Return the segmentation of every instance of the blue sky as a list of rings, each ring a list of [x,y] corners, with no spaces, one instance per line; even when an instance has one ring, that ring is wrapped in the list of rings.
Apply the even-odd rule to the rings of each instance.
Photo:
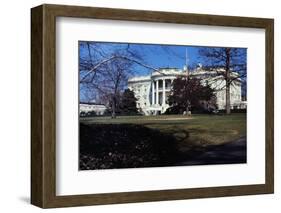
[[[184,46],[166,45],[133,45],[133,47],[131,48],[142,49],[142,51],[143,57],[146,63],[156,68],[167,67],[174,68],[178,68],[182,69],[183,67],[186,63],[186,57],[187,59],[188,65],[196,64],[196,63],[200,62],[200,60],[197,47]],[[137,67],[141,74],[147,74],[149,71],[142,67]]]
[[[152,44],[130,44],[130,50],[140,53],[143,60],[147,64],[153,67],[158,68],[165,67],[182,68],[186,63],[186,51],[187,55],[188,66],[196,64],[200,62],[200,57],[198,51],[200,47],[192,46],[166,45]],[[109,52],[115,50],[119,48],[123,48],[127,46],[127,43],[93,42],[99,45],[99,48],[103,49],[104,51]],[[137,75],[142,75],[149,74],[150,71],[145,68],[140,66],[136,66]],[[87,54],[84,47],[80,48],[80,55]]]
[[[186,62],[188,66],[195,67],[198,63],[202,63],[204,65],[208,65],[206,59],[202,58],[199,53],[199,49],[205,49],[201,46],[191,46],[171,45],[149,44],[136,44],[104,42],[97,42],[91,41],[92,49],[92,59],[94,59],[94,64],[107,58],[108,58],[117,51],[121,51],[121,53],[128,54],[128,45],[129,47],[129,51],[140,55],[140,61],[152,67],[157,68],[165,68],[169,67],[182,69]],[[85,42],[80,40],[79,45],[79,51],[80,61],[83,57],[86,61],[89,57],[89,52]],[[139,65],[135,64],[133,67],[134,71],[134,75],[138,76],[151,74],[151,70]],[[244,47],[240,50],[245,52],[245,57],[247,57],[247,51]],[[84,100],[84,96],[80,90],[80,98]],[[246,82],[242,85],[244,92],[246,88]],[[246,58],[243,59],[246,60]]]

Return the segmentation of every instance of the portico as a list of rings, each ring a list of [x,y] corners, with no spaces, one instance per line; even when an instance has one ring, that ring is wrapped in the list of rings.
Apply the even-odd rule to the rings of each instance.
[[[173,81],[175,78],[175,76],[164,76],[166,77],[160,76],[155,76],[155,77],[151,79],[151,93],[152,93],[150,102],[151,104],[150,110],[153,111],[155,112],[153,113],[157,113],[157,111],[162,113],[165,112],[168,107],[169,107],[168,102],[168,97],[171,91],[171,85]]]

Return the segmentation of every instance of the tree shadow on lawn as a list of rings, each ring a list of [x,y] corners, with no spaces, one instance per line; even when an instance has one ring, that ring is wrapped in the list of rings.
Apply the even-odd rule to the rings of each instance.
[[[199,145],[191,147],[188,151],[181,152],[181,158],[176,164],[180,166],[189,165],[200,165],[223,164],[228,164],[247,163],[247,159],[246,138],[242,137],[238,139],[224,144],[219,145],[215,145],[201,146]]]
[[[159,130],[146,127],[142,125],[130,124],[92,124],[88,125],[80,123],[80,140],[79,147],[80,151],[79,168],[81,170],[108,169],[125,168],[135,168],[154,167],[173,166],[196,165],[218,164],[241,163],[246,163],[246,140],[242,139],[238,142],[234,141],[225,145],[215,145],[203,147],[199,145],[195,146],[191,146],[189,150],[183,151],[178,148],[179,139],[172,134],[160,132]],[[185,137],[189,137],[188,132]]]

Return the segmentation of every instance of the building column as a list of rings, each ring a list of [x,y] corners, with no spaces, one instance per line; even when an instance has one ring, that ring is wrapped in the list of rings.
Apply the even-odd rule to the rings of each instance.
[[[155,103],[155,94],[154,81],[152,81],[152,103],[150,104],[154,105]]]
[[[162,94],[162,106],[165,106],[166,102],[165,104],[166,99],[166,95],[165,86],[165,79],[163,79],[162,87],[163,85]]]
[[[159,103],[159,82],[157,79],[156,84],[156,105],[160,104]]]
[[[174,79],[170,79],[170,87],[169,91],[171,92]]]
[[[146,91],[146,106],[150,106],[151,105],[150,98],[150,89],[151,89],[148,84],[145,91]]]

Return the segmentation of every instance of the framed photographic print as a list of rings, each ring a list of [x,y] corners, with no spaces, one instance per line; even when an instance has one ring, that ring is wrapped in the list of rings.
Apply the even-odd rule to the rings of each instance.
[[[169,200],[273,193],[274,189],[274,94],[274,24],[273,19],[192,14],[58,5],[42,5],[31,9],[31,59],[32,105],[31,178],[31,204],[44,208]]]

